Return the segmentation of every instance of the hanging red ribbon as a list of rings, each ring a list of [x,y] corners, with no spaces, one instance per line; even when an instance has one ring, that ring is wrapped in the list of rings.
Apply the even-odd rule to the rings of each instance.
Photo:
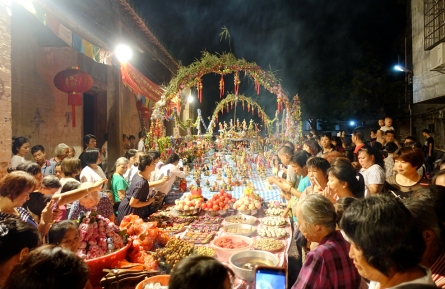
[[[222,74],[221,73],[221,78],[219,83],[220,93],[220,97],[221,99],[224,94],[224,79]]]

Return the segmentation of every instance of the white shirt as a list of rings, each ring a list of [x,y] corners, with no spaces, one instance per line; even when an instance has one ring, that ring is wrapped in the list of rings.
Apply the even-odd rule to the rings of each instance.
[[[123,176],[124,178],[130,186],[131,181],[134,176],[138,171],[138,167],[133,165],[131,165],[127,170],[125,174]]]
[[[80,181],[81,183],[88,182],[95,182],[107,177],[106,176],[101,168],[102,167],[97,166],[97,169],[93,170],[91,167],[87,166],[81,171],[80,177]]]
[[[385,126],[383,126],[379,129],[382,130],[384,132],[388,131],[389,130],[393,130],[394,132],[394,130],[393,126],[389,127]]]
[[[11,160],[11,167],[12,169],[16,169],[16,167],[22,163],[24,163],[26,161],[25,158],[18,155],[14,155]]]
[[[159,172],[158,179],[159,180],[165,176],[167,175],[167,171],[169,170],[169,175],[170,177],[168,181],[162,185],[158,187],[157,186],[157,191],[159,191],[166,194],[171,190],[172,186],[176,179],[176,177],[185,178],[185,174],[182,170],[181,172],[178,167],[173,164],[167,164],[162,167]]]
[[[425,276],[422,277],[414,280],[402,283],[392,287],[387,288],[389,289],[396,288],[410,284],[416,284],[431,285],[435,285],[435,284],[432,278],[431,270],[425,267],[421,266],[426,272]],[[371,281],[369,285],[368,289],[379,289],[381,285],[377,282],[373,281]]]
[[[360,172],[363,176],[364,177],[365,189],[365,197],[368,197],[368,186],[371,185],[377,184],[378,185],[382,185],[385,183],[386,177],[383,168],[379,166],[381,165],[375,164],[366,169],[361,168]]]
[[[145,144],[143,140],[139,140],[137,147],[137,150],[140,151],[145,152]]]

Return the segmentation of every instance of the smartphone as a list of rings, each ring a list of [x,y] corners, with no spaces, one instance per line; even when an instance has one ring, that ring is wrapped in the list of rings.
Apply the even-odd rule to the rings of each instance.
[[[58,205],[61,199],[61,198],[60,196],[54,204],[52,208],[53,211],[55,209],[58,208]]]
[[[167,175],[168,177],[170,173],[170,169],[168,169],[167,171]]]
[[[257,266],[255,269],[255,289],[287,289],[287,269],[282,267]]]

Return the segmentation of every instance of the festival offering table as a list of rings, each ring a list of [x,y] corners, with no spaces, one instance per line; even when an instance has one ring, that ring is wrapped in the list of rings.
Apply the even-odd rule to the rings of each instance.
[[[289,248],[291,243],[292,234],[292,230],[288,220],[287,224],[282,228],[286,230],[286,237],[279,239],[275,239],[283,243],[283,249],[273,253],[278,257],[279,261],[278,266],[287,267],[288,253]],[[254,287],[253,282],[247,282],[237,277],[236,276],[234,283],[233,288],[246,288],[253,289]],[[256,217],[257,219],[256,223],[252,224],[252,225],[257,227],[257,231],[265,227],[267,227],[261,223],[265,216],[263,210],[259,210]],[[220,224],[221,226],[217,232],[216,231],[214,239],[223,236],[234,236],[229,234],[224,231],[224,226],[232,224],[223,220]],[[191,230],[189,225],[185,230],[179,233],[173,234],[175,238],[183,239],[187,234]],[[226,216],[221,216],[221,218],[225,218],[232,215],[236,215],[236,211],[232,210],[229,210]],[[264,239],[266,237],[261,237],[256,233],[250,237],[254,240]],[[198,246],[213,247],[212,242],[204,244],[195,244]],[[178,215],[178,211],[177,213],[171,206],[170,211],[173,216]],[[202,211],[199,214],[199,216],[204,216],[206,212]],[[227,262],[222,262],[228,265],[230,264]],[[218,254],[215,258],[219,259]],[[255,250],[252,247],[251,250]]]
[[[269,185],[266,180],[266,177],[261,177],[255,164],[251,164],[252,170],[248,177],[244,178],[237,178],[240,180],[245,181],[253,185],[255,193],[261,196],[264,201],[278,201],[285,202],[285,200],[280,197],[280,189],[275,185]],[[202,172],[200,180],[203,197],[208,199],[212,197],[212,195],[219,191],[211,191],[211,187],[204,185],[208,181],[212,186],[215,182],[219,183],[223,180],[217,180],[217,174],[211,174],[207,177]],[[231,191],[226,189],[224,191],[230,192],[234,198],[239,199],[248,185],[242,184],[239,186],[233,186]],[[166,204],[173,204],[175,199],[181,198],[182,194],[179,190],[173,190],[166,196]],[[236,165],[231,159],[230,155],[225,155],[222,166],[228,165],[236,171]],[[189,185],[194,183],[193,170],[186,178],[187,182]],[[267,169],[267,175],[272,175],[271,169]],[[226,177],[222,178],[226,180]]]

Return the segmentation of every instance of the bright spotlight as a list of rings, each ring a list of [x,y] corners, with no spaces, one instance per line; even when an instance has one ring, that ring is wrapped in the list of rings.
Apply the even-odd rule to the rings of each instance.
[[[193,96],[190,94],[187,99],[187,101],[188,103],[192,103],[194,100]]]
[[[132,49],[127,45],[121,44],[117,46],[115,50],[115,54],[119,61],[124,62],[126,62],[132,58]]]
[[[404,72],[406,69],[405,69],[399,65],[395,65],[394,68],[396,71]]]
[[[355,126],[355,122],[354,121],[350,121],[349,124],[351,126]]]

